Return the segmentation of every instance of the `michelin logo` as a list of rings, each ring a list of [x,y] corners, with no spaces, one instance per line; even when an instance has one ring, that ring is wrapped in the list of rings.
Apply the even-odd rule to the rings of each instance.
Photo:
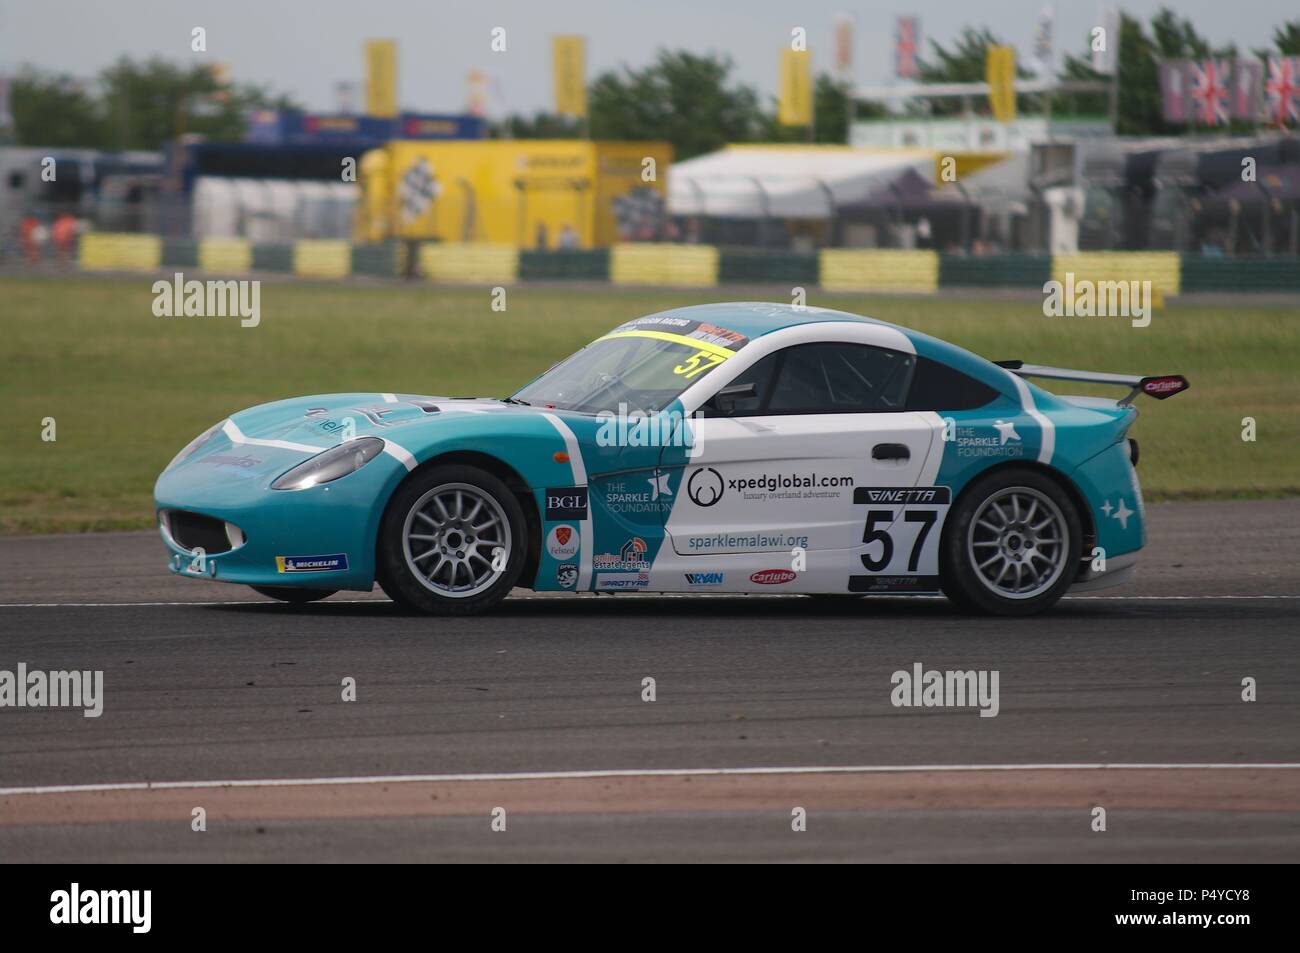
[[[276,556],[277,572],[282,573],[298,573],[340,571],[346,571],[348,567],[348,558],[346,554],[332,554],[328,555],[302,556]]]

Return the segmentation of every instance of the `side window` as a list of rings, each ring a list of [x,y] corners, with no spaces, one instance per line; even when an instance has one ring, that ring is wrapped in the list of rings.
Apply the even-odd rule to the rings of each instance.
[[[759,413],[763,405],[770,395],[772,379],[780,357],[780,352],[776,352],[761,359],[727,385],[728,389],[752,383],[756,386],[753,396],[731,398],[729,402],[731,407],[725,411],[719,409],[712,400],[705,409],[707,416],[747,416]]]
[[[913,357],[901,352],[863,345],[843,343],[817,343],[795,346],[780,352],[782,360],[763,411],[768,414],[827,413],[853,413],[902,410],[912,371]]]
[[[910,411],[954,411],[974,409],[985,406],[998,396],[998,392],[992,388],[943,364],[921,356],[917,361],[906,403],[906,409]]]

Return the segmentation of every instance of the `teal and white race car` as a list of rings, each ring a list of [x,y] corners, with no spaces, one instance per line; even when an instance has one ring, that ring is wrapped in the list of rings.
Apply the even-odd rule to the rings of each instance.
[[[616,327],[505,399],[351,393],[280,400],[235,413],[192,441],[161,474],[154,489],[161,532],[178,574],[250,585],[269,596],[297,603],[378,584],[400,604],[431,613],[464,614],[488,611],[518,585],[538,591],[788,593],[843,596],[943,593],[965,609],[1022,616],[1049,608],[1067,591],[1122,582],[1144,546],[1143,505],[1135,469],[1138,446],[1127,438],[1139,393],[1163,399],[1188,387],[1183,376],[1126,376],[990,361],[930,336],[879,321],[825,309],[761,303],[699,305],[643,317]],[[1025,378],[1116,384],[1130,389],[1121,400],[1055,396]]]

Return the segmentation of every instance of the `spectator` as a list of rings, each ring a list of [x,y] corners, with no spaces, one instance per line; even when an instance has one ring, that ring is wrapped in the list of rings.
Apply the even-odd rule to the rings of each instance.
[[[51,236],[60,259],[66,262],[71,261],[75,254],[78,226],[76,218],[69,213],[63,212],[56,217],[51,228]]]
[[[38,218],[33,215],[27,215],[20,222],[20,240],[24,254],[29,264],[35,264],[39,262],[41,255],[41,245],[44,240],[44,230]]]

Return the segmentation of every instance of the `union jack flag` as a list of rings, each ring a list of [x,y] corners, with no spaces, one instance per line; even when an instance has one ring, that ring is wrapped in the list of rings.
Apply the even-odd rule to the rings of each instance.
[[[1191,62],[1192,84],[1191,94],[1195,107],[1195,117],[1197,122],[1204,125],[1215,126],[1227,123],[1229,118],[1228,97],[1232,70],[1228,61],[1210,59],[1200,62]]]
[[[1265,86],[1267,101],[1267,113],[1270,120],[1280,125],[1285,125],[1291,122],[1300,122],[1300,57],[1269,57],[1269,76]]]
[[[895,77],[914,80],[919,74],[918,54],[921,47],[921,31],[919,17],[900,17],[896,20],[895,43]]]

